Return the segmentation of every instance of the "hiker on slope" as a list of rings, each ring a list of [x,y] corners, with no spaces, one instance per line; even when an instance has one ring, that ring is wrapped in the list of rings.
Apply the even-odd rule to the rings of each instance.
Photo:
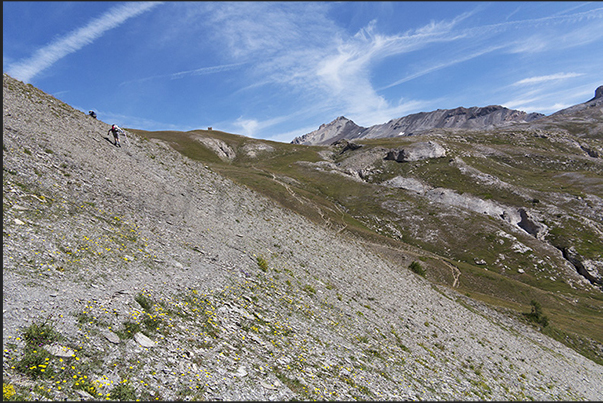
[[[115,146],[120,147],[121,147],[119,135],[121,132],[123,135],[123,132],[121,128],[120,128],[115,124],[113,124],[111,128],[112,129],[109,129],[108,133],[112,133],[114,138],[115,144]]]
[[[93,118],[96,119],[97,117],[96,113],[94,111],[90,110],[88,114]]]

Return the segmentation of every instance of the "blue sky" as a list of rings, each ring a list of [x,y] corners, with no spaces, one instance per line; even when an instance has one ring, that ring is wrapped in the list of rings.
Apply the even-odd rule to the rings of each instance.
[[[121,126],[149,130],[188,130],[212,128],[251,137],[287,142],[343,115],[365,128],[416,112],[497,104],[529,112],[550,113],[589,100],[603,80],[603,2],[148,2],[4,2],[3,7],[3,72],[35,86],[82,111],[95,110],[101,120]]]

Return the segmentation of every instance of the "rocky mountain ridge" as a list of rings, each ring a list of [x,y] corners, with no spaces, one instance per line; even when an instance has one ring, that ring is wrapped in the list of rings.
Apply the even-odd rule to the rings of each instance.
[[[583,110],[591,108],[600,107],[603,103],[603,86],[599,86],[595,91],[595,94],[593,98],[583,103],[566,108],[556,112],[551,115],[553,117],[561,115],[561,116],[570,114],[574,114]]]
[[[316,145],[328,145],[342,139],[352,140],[357,139],[382,138],[413,135],[433,129],[441,128],[478,129],[487,129],[498,126],[504,126],[513,123],[520,123],[531,122],[546,116],[539,113],[528,113],[517,110],[512,110],[496,104],[484,107],[473,107],[469,108],[461,107],[450,109],[440,109],[430,112],[422,112],[409,115],[380,124],[365,128],[357,125],[352,121],[342,116],[327,124],[321,125],[317,130],[296,138],[291,142],[295,144]]]
[[[386,245],[376,246],[336,228],[320,225],[217,173],[208,164],[184,156],[172,148],[169,141],[149,139],[129,130],[123,148],[114,147],[107,135],[109,124],[89,117],[32,86],[3,75],[3,378],[5,398],[36,400],[314,400],[598,400],[603,394],[603,367],[545,335],[520,318],[469,298],[452,287],[437,285],[408,269],[429,262],[418,249],[400,250],[393,261],[378,253]],[[276,152],[268,147],[249,147],[245,158],[260,160],[255,153]],[[240,157],[233,146],[223,157],[227,162]],[[209,144],[223,153],[226,148],[215,142]],[[44,335],[34,333],[39,329],[50,330]],[[350,146],[345,152],[362,151]]]

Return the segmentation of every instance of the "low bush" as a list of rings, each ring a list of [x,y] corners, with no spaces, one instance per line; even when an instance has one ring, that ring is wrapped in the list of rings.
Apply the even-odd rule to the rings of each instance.
[[[425,271],[420,263],[416,261],[413,261],[409,266],[410,270],[417,274],[423,276],[424,278],[426,273]]]
[[[116,386],[111,390],[109,395],[113,400],[128,401],[135,401],[137,397],[136,398],[136,393],[134,388],[129,381],[122,381]]]
[[[268,264],[268,263],[262,256],[258,256],[256,259],[257,264],[260,269],[265,272],[267,272],[269,267]]]
[[[533,299],[530,303],[532,307],[531,312],[524,314],[529,319],[534,322],[539,324],[543,327],[548,326],[549,320],[547,316],[543,314],[541,304]]]

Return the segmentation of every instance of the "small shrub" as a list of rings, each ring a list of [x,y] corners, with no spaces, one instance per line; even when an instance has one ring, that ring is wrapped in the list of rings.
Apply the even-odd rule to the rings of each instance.
[[[137,399],[134,387],[133,387],[128,380],[124,380],[112,389],[109,396],[114,400],[125,401],[135,401]]]
[[[368,343],[369,339],[366,335],[362,335],[364,336],[358,336],[357,339],[359,342],[365,343]]]
[[[150,313],[147,313],[145,317],[142,321],[141,323],[143,324],[145,329],[150,332],[155,332],[160,329],[160,327],[162,324],[161,320],[155,315],[151,315]]]
[[[74,384],[73,388],[76,389],[82,390],[88,393],[93,396],[97,396],[98,391],[94,383],[93,383],[87,379],[83,378],[79,378]]]
[[[316,292],[315,288],[311,285],[305,285],[304,288],[304,290],[310,294],[316,294]]]
[[[53,326],[45,321],[44,323],[40,324],[36,323],[32,323],[29,327],[27,327],[23,333],[23,338],[29,346],[36,347],[40,347],[45,344],[49,344],[55,341],[58,341],[61,337],[59,333],[55,331]]]
[[[258,256],[256,259],[257,264],[260,269],[265,272],[267,272],[269,267],[268,264],[268,263],[262,256]]]
[[[543,314],[541,304],[533,299],[530,303],[532,307],[531,312],[524,314],[526,316],[532,321],[539,324],[543,327],[548,326],[549,320],[547,316]]]
[[[141,327],[139,323],[128,321],[123,323],[124,328],[123,329],[116,332],[117,335],[122,339],[132,339],[137,332],[141,331]]]
[[[146,311],[150,311],[152,307],[152,302],[142,293],[140,293],[134,297],[135,301]]]
[[[27,346],[24,350],[23,357],[16,363],[15,368],[22,373],[30,376],[35,379],[39,378],[51,377],[54,373],[50,366],[50,362],[53,357],[48,351],[41,347]]]
[[[424,277],[425,277],[426,272],[425,271],[420,263],[416,261],[413,261],[409,266],[410,269],[415,273]]]

